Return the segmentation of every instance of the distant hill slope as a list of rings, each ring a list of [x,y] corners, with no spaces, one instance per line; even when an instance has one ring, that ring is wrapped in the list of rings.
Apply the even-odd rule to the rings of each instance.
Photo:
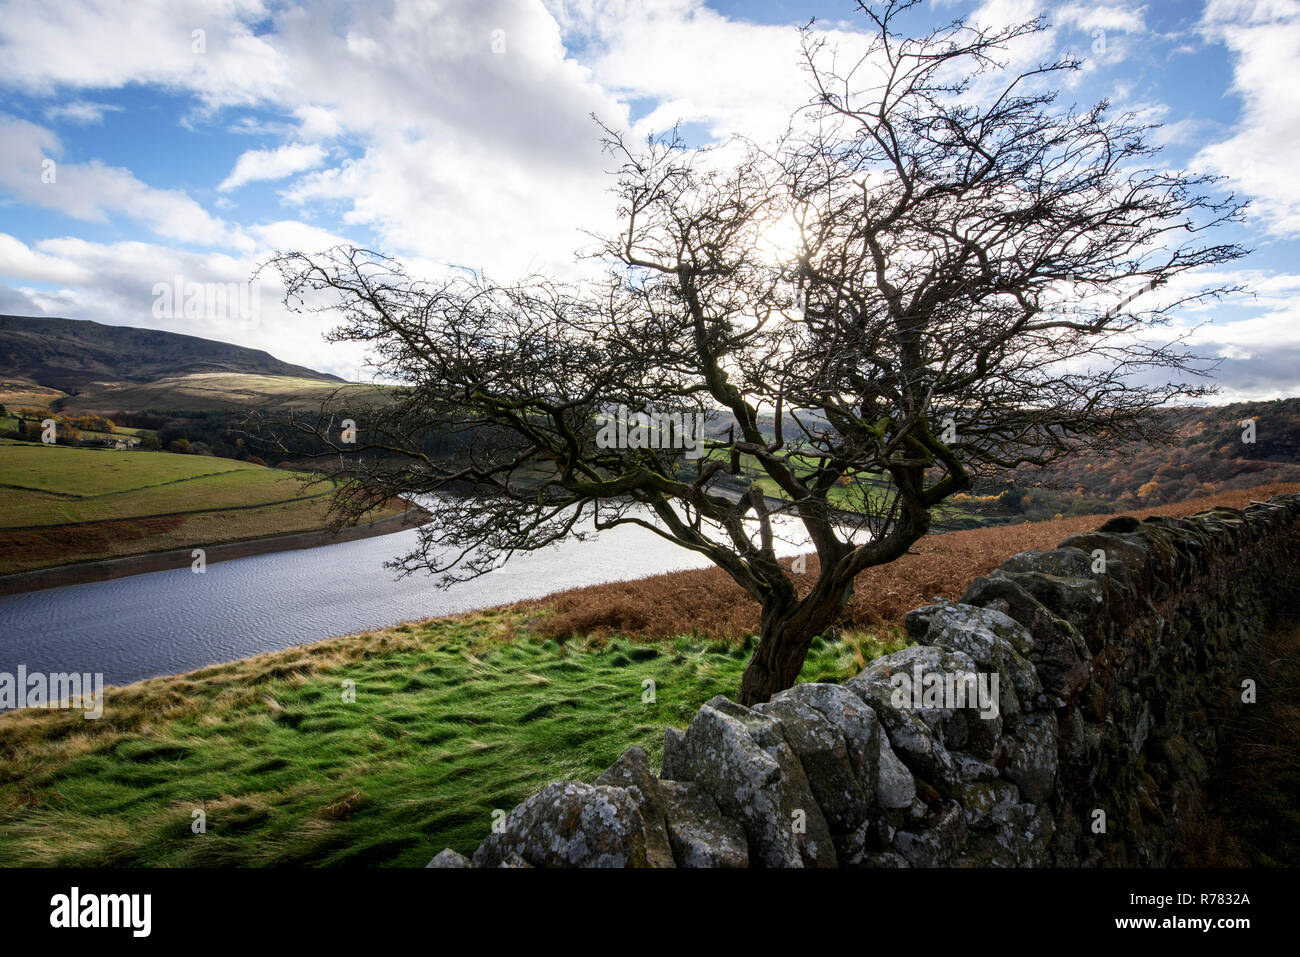
[[[0,377],[16,378],[74,394],[94,382],[146,383],[161,378],[200,373],[225,373],[281,376],[341,383],[341,378],[279,360],[264,351],[182,334],[78,320],[0,315]]]
[[[316,410],[323,401],[348,397],[369,399],[378,394],[376,387],[364,384],[341,384],[338,380],[312,379],[299,377],[225,373],[190,373],[182,376],[168,376],[142,383],[116,383],[88,388],[76,395],[58,401],[58,410],[66,412],[96,412],[111,416],[122,411],[144,412],[148,411],[190,414],[262,406],[284,409]]]
[[[1046,471],[1023,467],[1011,475],[1022,484],[1045,484],[1053,488],[1072,491],[1076,496],[1139,505],[1157,505],[1268,483],[1300,481],[1300,397],[1275,400],[1246,402],[1218,406],[1169,409],[1159,413],[1177,434],[1170,445],[1137,443],[1113,452],[1070,455]],[[1244,428],[1244,420],[1254,420],[1253,436]]]

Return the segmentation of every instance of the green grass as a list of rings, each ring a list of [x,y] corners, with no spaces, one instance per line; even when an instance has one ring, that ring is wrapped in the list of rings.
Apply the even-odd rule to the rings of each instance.
[[[469,854],[489,831],[493,808],[507,810],[551,781],[569,778],[591,781],[627,747],[638,743],[659,763],[664,725],[685,726],[700,704],[717,693],[734,694],[750,651],[741,645],[682,639],[668,644],[574,640],[562,644],[533,637],[519,612],[497,612],[435,621],[333,640],[108,692],[104,719],[87,722],[79,712],[29,710],[0,717],[0,866],[422,865],[446,845]],[[857,672],[862,662],[893,647],[866,638],[814,643],[802,680],[841,680]],[[193,810],[206,811],[207,833],[191,833]],[[342,701],[343,681],[355,681],[356,703]],[[644,679],[656,682],[655,702],[643,702]]]
[[[131,490],[225,471],[258,469],[258,466],[229,459],[178,454],[138,452],[123,453],[112,450],[85,449],[29,443],[6,443],[0,446],[0,483],[73,495],[97,495]]]
[[[122,451],[0,442],[0,482],[8,507],[0,513],[0,527],[10,528],[127,518],[265,504],[326,494],[323,488],[304,493],[300,484],[302,475],[227,459],[160,452]]]
[[[826,500],[831,507],[850,512],[861,512],[868,509],[875,512],[888,506],[888,494],[886,490],[866,483],[860,483],[851,488],[838,485],[834,486],[827,491]],[[765,496],[790,501],[790,495],[768,476],[756,477],[751,478],[751,484],[758,487]]]

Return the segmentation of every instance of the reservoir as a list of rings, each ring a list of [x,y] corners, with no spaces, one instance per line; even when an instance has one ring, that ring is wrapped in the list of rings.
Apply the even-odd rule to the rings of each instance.
[[[440,590],[431,576],[421,573],[399,579],[384,563],[408,552],[418,540],[416,529],[320,547],[265,554],[211,564],[199,575],[187,567],[0,597],[0,672],[16,673],[20,663],[30,672],[103,672],[105,684],[119,685],[154,676],[176,673],[335,636],[523,600],[581,586],[708,566],[708,560],[637,526],[623,526],[592,534],[586,541],[570,539],[541,551],[518,554],[502,567],[476,579]],[[795,554],[803,548],[777,545],[779,554]]]

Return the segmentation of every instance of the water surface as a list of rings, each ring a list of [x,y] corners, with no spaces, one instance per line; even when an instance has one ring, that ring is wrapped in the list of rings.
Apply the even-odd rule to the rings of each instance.
[[[640,527],[621,525],[583,541],[569,540],[538,552],[522,554],[483,577],[441,590],[424,574],[400,579],[383,564],[413,548],[418,533],[414,529],[345,543],[261,555],[208,565],[205,574],[195,574],[189,567],[0,597],[0,671],[15,674],[20,663],[30,672],[103,672],[107,684],[121,684],[157,675],[171,674],[348,633],[532,598],[570,588],[709,565],[707,560]],[[780,552],[791,555],[799,549],[785,545]]]

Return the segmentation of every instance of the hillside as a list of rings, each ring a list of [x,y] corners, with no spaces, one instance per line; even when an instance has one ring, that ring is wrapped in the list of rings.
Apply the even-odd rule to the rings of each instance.
[[[1055,492],[1075,508],[1058,510],[1079,515],[1104,502],[1127,508],[1157,505],[1270,483],[1300,481],[1300,398],[1165,410],[1158,413],[1175,435],[1172,444],[1135,444],[1114,452],[1072,455],[1047,470],[1019,469],[1009,477],[1023,488],[1039,485],[1044,491],[1030,492],[1028,498],[1042,498],[1041,506],[1051,507]],[[1252,436],[1242,424],[1246,419],[1255,422]]]
[[[291,377],[326,382],[343,382],[337,377],[282,361],[264,351],[183,334],[123,326],[110,326],[91,321],[2,315],[0,319],[0,379],[29,383],[74,394],[100,383],[145,383],[166,377],[214,373]]]
[[[0,440],[0,489],[7,509],[0,515],[0,576],[77,563],[314,531],[327,528],[330,486],[309,486],[306,474],[269,468],[250,462],[199,455],[115,451]],[[377,519],[403,512],[403,506],[396,502],[373,515]]]
[[[1300,482],[1300,398],[1156,410],[1156,423],[1173,437],[1170,442],[1137,442],[1107,452],[1071,454],[1047,469],[1028,467],[1012,470],[993,470],[977,476],[973,491],[956,495],[936,512],[936,525],[951,528],[1112,513],[1118,510],[1148,507],[1275,483]],[[758,484],[767,495],[783,495],[747,456],[742,458],[738,485]],[[862,495],[835,490],[831,494],[831,504],[851,510],[861,507]],[[735,419],[720,412],[710,427],[712,433],[725,435]],[[761,418],[761,427],[769,438],[774,435],[775,423],[770,415]],[[788,417],[784,435],[799,435],[800,424]],[[1245,435],[1244,420],[1254,420],[1254,435]],[[862,483],[870,498],[876,498],[870,482]]]
[[[375,387],[363,384],[341,384],[337,381],[280,375],[221,373],[216,372],[168,376],[141,383],[112,383],[91,387],[75,395],[63,399],[59,404],[60,410],[112,414],[118,411],[135,411],[154,410],[178,413],[218,412],[261,405],[272,405],[278,408],[315,409],[328,400],[343,401],[343,397],[369,397],[375,393]]]

